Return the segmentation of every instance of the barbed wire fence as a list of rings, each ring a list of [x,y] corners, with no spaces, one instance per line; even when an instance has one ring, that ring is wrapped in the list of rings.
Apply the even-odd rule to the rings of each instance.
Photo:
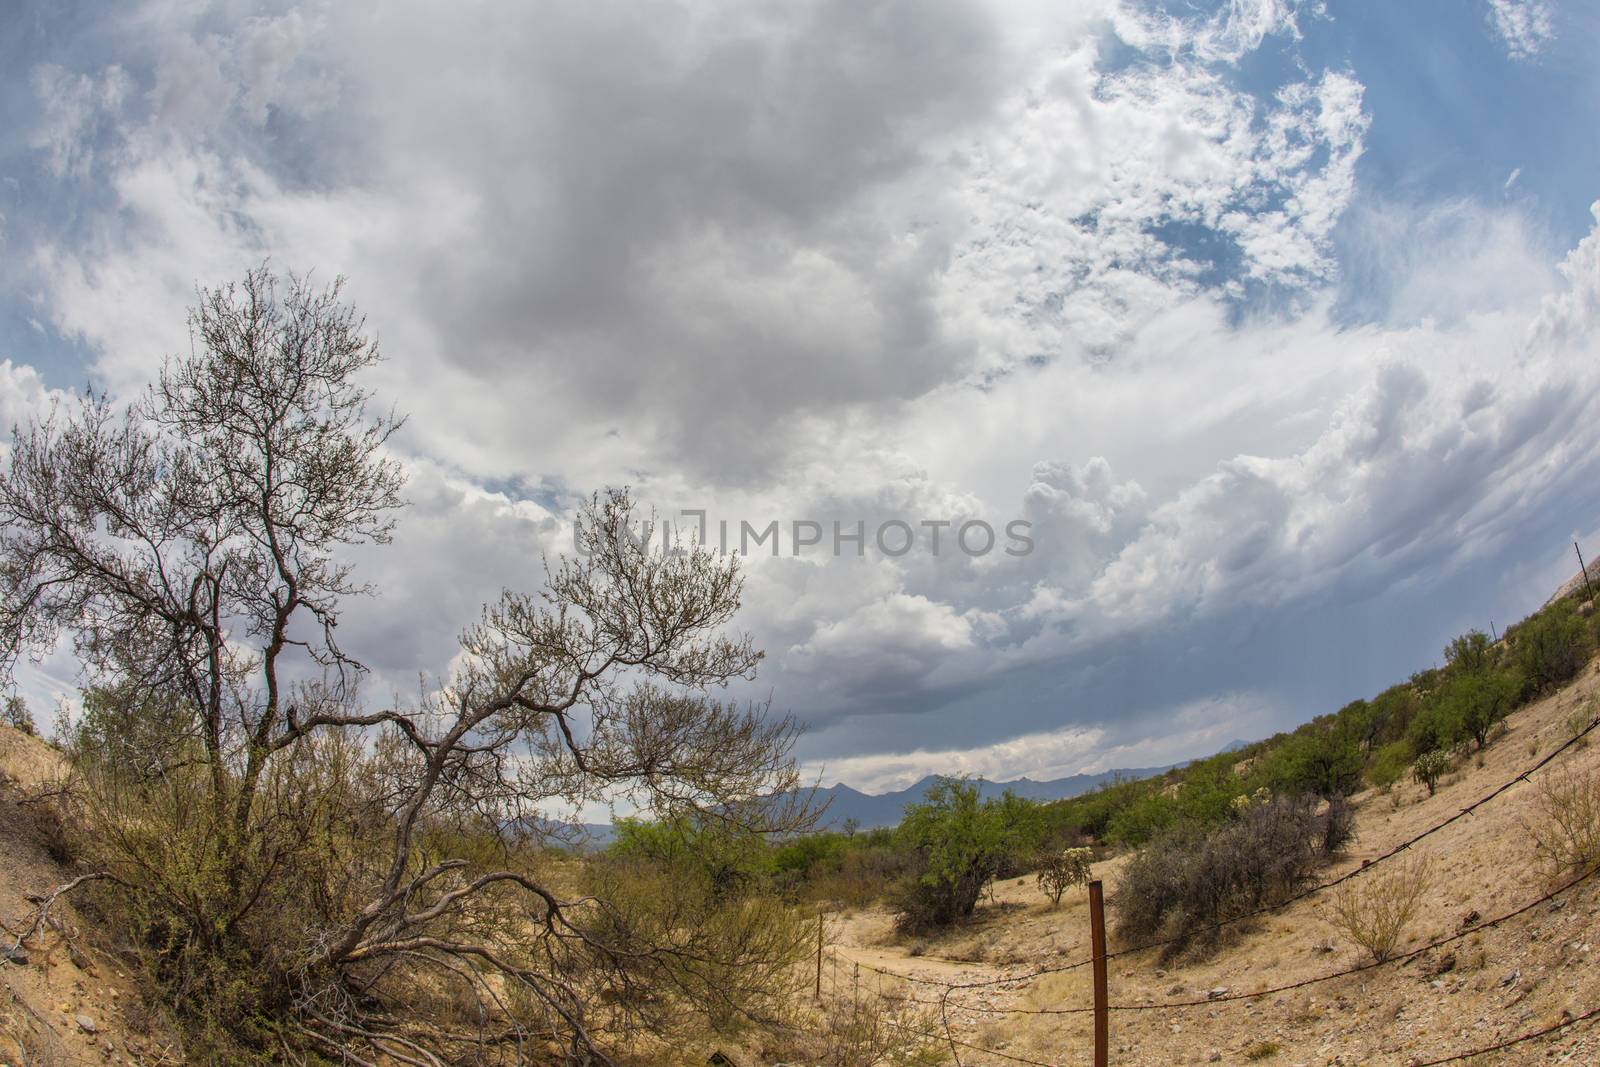
[[[862,971],[877,977],[876,998],[914,1005],[939,1013],[939,1030],[928,1030],[891,1020],[888,1025],[946,1045],[957,1067],[963,1067],[962,1050],[1032,1067],[1059,1067],[1063,1065],[983,1046],[956,1036],[950,1020],[951,1009],[974,1014],[1060,1016],[1087,1015],[1098,1011],[1129,1013],[1177,1011],[1252,1001],[1404,964],[1427,953],[1500,926],[1560,898],[1600,874],[1600,866],[1591,866],[1558,886],[1514,908],[1490,918],[1463,925],[1459,931],[1390,957],[1258,990],[1178,1000],[1053,1007],[1007,1007],[951,1002],[951,997],[969,991],[1011,986],[1092,966],[1097,958],[1093,956],[1064,964],[1035,968],[1020,974],[970,981],[946,981],[894,971],[851,959],[853,986],[858,989]],[[1355,868],[1269,904],[1226,918],[1179,937],[1162,938],[1104,953],[1098,960],[1107,961],[1184,943],[1199,935],[1212,933],[1283,909],[1358,878],[1472,814],[1538,773],[1600,728],[1598,716],[1526,769],[1476,800]],[[1600,1017],[1600,1004],[1577,1015],[1567,1014],[1552,1024],[1485,1045],[1414,1065],[1422,1067],[1465,1061],[1554,1035]],[[883,977],[913,988],[910,996],[882,990]],[[838,994],[838,971],[842,964],[836,949],[829,949],[836,998]],[[914,995],[917,988],[939,991],[937,999],[924,999]]]

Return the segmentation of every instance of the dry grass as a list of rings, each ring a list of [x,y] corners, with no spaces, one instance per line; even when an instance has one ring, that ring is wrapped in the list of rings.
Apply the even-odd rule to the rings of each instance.
[[[1593,770],[1578,772],[1567,767],[1539,776],[1536,787],[1535,816],[1524,824],[1533,843],[1536,859],[1547,875],[1553,878],[1587,869],[1600,861],[1600,776]]]
[[[1330,923],[1348,940],[1368,954],[1375,962],[1382,963],[1393,956],[1422,907],[1423,900],[1434,882],[1432,866],[1427,857],[1418,855],[1405,858],[1374,873],[1348,882],[1334,890],[1330,903]]]

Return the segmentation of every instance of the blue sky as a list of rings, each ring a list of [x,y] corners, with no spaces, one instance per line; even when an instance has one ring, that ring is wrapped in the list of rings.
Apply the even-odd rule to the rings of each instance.
[[[1589,53],[1600,28],[1594,5],[1535,0],[1403,3],[925,2],[639,5],[214,4],[155,1],[118,7],[20,2],[0,21],[0,416],[22,421],[86,381],[127,397],[187,341],[183,316],[196,284],[219,284],[268,256],[278,268],[344,275],[389,357],[368,383],[412,417],[396,448],[411,470],[410,507],[395,543],[356,561],[382,595],[348,608],[375,700],[448,672],[456,634],[501,587],[537,585],[543,556],[569,545],[572,502],[603,485],[625,484],[667,515],[704,510],[712,522],[908,523],[922,533],[912,551],[750,557],[744,622],[769,655],[754,689],[810,724],[800,755],[828,780],[891,789],[932,771],[1042,777],[1172,761],[1303,721],[1430,664],[1453,633],[1526,614],[1569,572],[1574,537],[1600,552],[1596,325],[1600,318],[1600,81]],[[1029,555],[933,553],[929,522],[1030,522]],[[72,696],[76,667],[61,649],[18,675],[35,704]]]

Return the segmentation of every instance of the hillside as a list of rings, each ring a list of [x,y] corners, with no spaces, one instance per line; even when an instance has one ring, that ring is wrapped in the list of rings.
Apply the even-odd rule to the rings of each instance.
[[[4,1003],[0,1005],[0,1064],[61,1066],[112,1063],[153,1065],[181,1063],[172,1051],[178,1046],[144,1007],[140,991],[120,964],[98,949],[96,933],[67,896],[51,904],[43,932],[0,963],[0,981],[4,987]],[[37,799],[49,792],[64,771],[61,756],[43,740],[0,725],[0,919],[4,932],[0,950],[10,950],[38,913],[37,896],[69,882],[78,873],[52,855],[55,847],[47,800]]]
[[[1114,1011],[1111,1020],[1113,1063],[1417,1064],[1556,1024],[1600,1006],[1600,890],[1591,880],[1514,918],[1412,959],[1258,999],[1228,1000],[1169,1010]],[[1088,968],[1026,977],[1086,959],[1089,953],[1086,894],[1078,888],[1052,909],[1029,878],[1007,880],[969,922],[913,943],[896,941],[889,912],[873,907],[831,919],[825,984],[938,1003],[947,985],[1017,981],[948,992],[950,1030],[967,1064],[1083,1062],[1092,1035]],[[1162,963],[1149,951],[1113,960],[1109,985],[1113,1006],[1231,997],[1345,970],[1362,961],[1327,921],[1330,894],[1323,893],[1242,924],[1218,955],[1199,963]],[[1536,872],[1526,826],[1535,818],[1536,785],[1521,781],[1472,815],[1454,822],[1415,847],[1434,864],[1435,876],[1403,949],[1455,934],[1541,897],[1551,886]],[[1569,738],[1568,718],[1600,694],[1600,674],[1592,662],[1575,682],[1510,716],[1505,735],[1438,787],[1437,796],[1411,782],[1355,794],[1358,838],[1327,878],[1354,871],[1510,781]],[[1591,1021],[1481,1059],[1478,1063],[1600,1062],[1600,1038]],[[1600,772],[1600,745],[1563,752],[1560,764],[1577,772]],[[1097,864],[1093,875],[1113,886],[1128,856]]]

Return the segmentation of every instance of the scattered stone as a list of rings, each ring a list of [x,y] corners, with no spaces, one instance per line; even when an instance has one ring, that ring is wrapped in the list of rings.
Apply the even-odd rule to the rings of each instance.
[[[1500,986],[1510,986],[1520,979],[1521,975],[1520,969],[1512,971],[1500,980]]]
[[[1475,925],[1481,920],[1481,914],[1475,909],[1465,914],[1460,921],[1459,925],[1461,929],[1465,929]]]
[[[93,963],[86,954],[70,941],[66,945],[68,957],[71,963],[81,971],[91,974],[96,973]]]
[[[1230,991],[1228,987],[1220,986],[1208,991],[1207,995],[1208,999],[1217,999],[1228,995]]]
[[[5,962],[21,966],[26,966],[29,962],[29,956],[25,950],[19,946],[12,948],[8,948],[4,955]]]
[[[87,1034],[94,1034],[98,1032],[97,1024],[93,1018],[84,1014],[77,1014],[74,1020],[80,1031]]]
[[[1432,973],[1436,975],[1441,975],[1451,971],[1457,966],[1457,958],[1453,952],[1448,952],[1437,960],[1432,969]]]

